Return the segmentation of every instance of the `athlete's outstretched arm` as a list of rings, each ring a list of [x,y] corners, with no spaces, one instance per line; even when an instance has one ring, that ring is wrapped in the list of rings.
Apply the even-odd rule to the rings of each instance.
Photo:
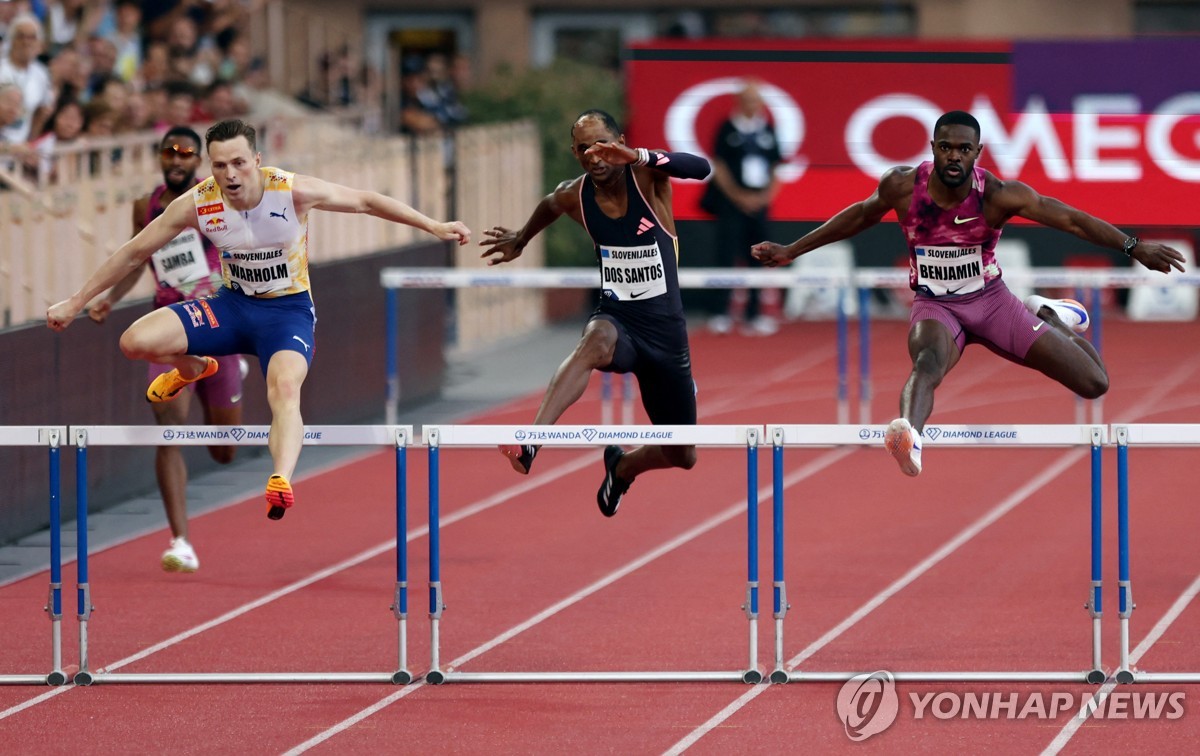
[[[53,305],[47,310],[47,325],[53,330],[62,332],[79,312],[95,297],[141,267],[154,251],[162,247],[186,227],[197,227],[195,207],[191,194],[187,193],[173,201],[164,212],[118,249],[90,276],[80,289],[67,299]]]
[[[612,165],[622,165],[647,166],[673,178],[702,180],[710,174],[711,167],[707,159],[689,153],[658,150],[650,150],[646,148],[633,148],[619,142],[597,142],[587,149],[586,154],[595,154],[603,161]]]
[[[374,191],[355,189],[309,176],[296,174],[292,194],[298,213],[303,214],[312,209],[349,213],[363,213],[389,221],[415,227],[441,239],[457,241],[461,246],[469,242],[471,231],[460,221],[437,221],[432,219],[403,202]]]
[[[511,261],[520,256],[527,245],[538,233],[566,213],[579,220],[578,183],[581,179],[562,181],[555,190],[540,201],[522,228],[514,231],[505,227],[495,226],[482,232],[488,237],[481,241],[480,245],[489,248],[480,256],[488,261],[489,266]]]
[[[1108,222],[1066,204],[1054,198],[1041,195],[1024,183],[1017,181],[1004,181],[991,195],[988,200],[1002,208],[1008,217],[1017,216],[1032,220],[1046,226],[1068,232],[1098,245],[1123,251],[1125,242],[1130,236]],[[1158,243],[1139,241],[1129,255],[1151,270],[1168,274],[1173,267],[1183,273],[1185,257],[1175,249]]]
[[[880,222],[886,213],[895,207],[903,191],[903,168],[893,168],[884,174],[877,189],[871,196],[844,209],[820,226],[789,245],[782,245],[768,241],[757,244],[751,248],[752,256],[770,268],[788,264],[797,257],[827,244],[850,237]]]

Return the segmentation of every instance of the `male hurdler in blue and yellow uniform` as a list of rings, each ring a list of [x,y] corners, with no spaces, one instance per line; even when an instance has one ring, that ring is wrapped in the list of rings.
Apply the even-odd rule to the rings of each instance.
[[[697,413],[687,334],[678,281],[678,248],[671,201],[671,178],[704,179],[711,170],[707,161],[695,155],[629,148],[613,117],[602,111],[588,110],[579,117],[572,128],[573,152],[587,173],[564,183],[541,201],[523,228],[516,232],[498,226],[485,231],[490,265],[514,260],[537,233],[564,214],[579,222],[592,237],[601,272],[602,297],[573,353],[556,371],[533,422],[552,425],[584,392],[592,370],[634,374],[638,380],[644,408],[653,424],[695,424]],[[598,506],[607,517],[616,513],[622,496],[639,473],[654,469],[674,467],[689,469],[696,463],[695,447],[647,445],[625,453],[617,446],[608,446],[604,452],[605,476],[597,495]],[[516,471],[527,475],[538,447],[527,445],[501,447]]]
[[[155,310],[132,324],[121,337],[121,348],[126,357],[173,365],[174,369],[153,381],[146,394],[151,402],[172,400],[184,386],[215,373],[218,365],[211,355],[255,353],[264,369],[272,421],[268,445],[275,466],[266,488],[269,518],[279,520],[294,501],[290,483],[304,439],[299,394],[313,355],[315,314],[309,288],[307,256],[307,218],[311,209],[367,214],[427,231],[440,239],[467,244],[471,232],[460,221],[436,222],[402,202],[371,191],[357,190],[311,177],[262,166],[254,128],[238,119],[216,123],[205,135],[213,176],[170,204],[165,211],[114,253],[71,297],[48,308],[47,326],[61,332],[88,302],[133,270],[186,227],[200,231],[221,250],[224,285],[214,296]]]

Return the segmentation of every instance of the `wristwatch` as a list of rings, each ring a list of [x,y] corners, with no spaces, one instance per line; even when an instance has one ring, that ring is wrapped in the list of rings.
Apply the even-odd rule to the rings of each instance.
[[[1137,236],[1129,236],[1124,242],[1122,248],[1124,254],[1131,257],[1134,250],[1141,241]]]

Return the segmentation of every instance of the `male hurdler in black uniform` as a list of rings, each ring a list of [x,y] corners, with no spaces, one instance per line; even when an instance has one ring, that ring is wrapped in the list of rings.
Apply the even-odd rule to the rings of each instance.
[[[584,393],[592,370],[621,373],[633,372],[638,380],[644,408],[653,424],[695,424],[697,415],[687,333],[679,289],[677,265],[678,246],[671,202],[671,178],[704,179],[711,170],[707,161],[695,155],[630,148],[613,117],[601,110],[586,110],[572,127],[573,150],[586,174],[562,183],[540,202],[522,229],[514,231],[498,226],[485,231],[489,265],[514,260],[534,236],[565,213],[584,227],[594,242],[603,280],[601,301],[586,325],[580,343],[554,374],[534,421],[538,424],[552,424]],[[695,447],[648,445],[626,452],[616,445],[604,449],[605,475],[596,500],[604,515],[615,515],[623,495],[637,475],[648,470],[673,467],[690,469],[696,462]],[[518,473],[527,474],[538,449],[535,445],[500,447]]]

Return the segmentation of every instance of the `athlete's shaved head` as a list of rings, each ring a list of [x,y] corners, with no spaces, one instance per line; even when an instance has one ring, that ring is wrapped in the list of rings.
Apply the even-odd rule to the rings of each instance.
[[[575,127],[579,125],[583,120],[592,119],[599,120],[613,135],[622,135],[621,129],[615,118],[607,112],[599,109],[589,109],[580,114],[572,125],[572,138],[574,138]]]

